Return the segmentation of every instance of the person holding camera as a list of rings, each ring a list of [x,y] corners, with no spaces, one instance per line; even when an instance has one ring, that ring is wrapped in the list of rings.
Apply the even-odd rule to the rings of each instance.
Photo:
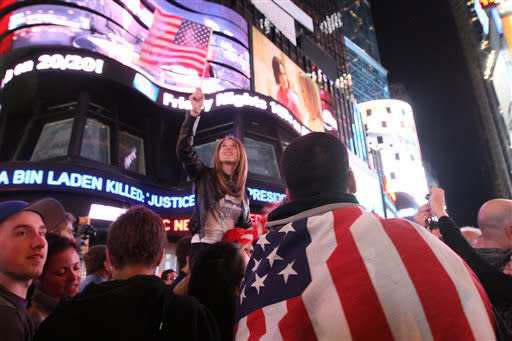
[[[181,127],[176,148],[177,156],[191,181],[193,181],[196,205],[189,226],[192,236],[190,255],[190,261],[192,265],[200,249],[222,240],[224,233],[235,227],[249,228],[252,224],[249,214],[249,200],[246,191],[246,184],[248,169],[248,164],[246,150],[241,141],[231,135],[219,141],[214,154],[213,167],[206,166],[200,159],[193,147],[193,140],[199,121],[204,99],[202,91],[198,88],[189,98],[192,104],[192,110],[186,114],[185,119]]]

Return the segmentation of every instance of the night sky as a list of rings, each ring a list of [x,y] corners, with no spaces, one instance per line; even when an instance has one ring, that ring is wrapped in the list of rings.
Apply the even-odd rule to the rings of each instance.
[[[430,168],[439,185],[446,190],[448,213],[461,225],[475,225],[479,207],[486,201],[491,199],[489,179],[483,175],[478,164],[483,160],[482,142],[478,140],[477,105],[473,95],[461,44],[459,43],[455,24],[448,0],[413,1],[399,0],[395,1],[383,0],[371,0],[374,21],[383,65],[389,72],[388,77],[389,83],[401,83],[405,85],[411,98],[424,162]]]

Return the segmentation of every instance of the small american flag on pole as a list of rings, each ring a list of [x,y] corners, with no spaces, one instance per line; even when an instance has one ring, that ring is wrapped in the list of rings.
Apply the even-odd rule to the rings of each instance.
[[[143,63],[155,66],[164,65],[179,65],[197,70],[199,74],[203,76],[207,59],[209,43],[212,32],[211,28],[170,14],[164,13],[157,7],[151,28],[143,44],[140,55],[140,59]]]
[[[495,340],[490,304],[486,294],[476,277],[460,257],[423,228],[400,219],[381,219],[357,206],[336,208],[328,207],[321,212],[291,219],[278,230],[270,232],[260,237],[246,271],[241,289],[235,329],[236,340],[429,340]]]

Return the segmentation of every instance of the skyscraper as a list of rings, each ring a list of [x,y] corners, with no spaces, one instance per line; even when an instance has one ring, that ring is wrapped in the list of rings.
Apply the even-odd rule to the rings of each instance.
[[[367,101],[389,98],[389,93],[387,79],[387,71],[380,63],[380,59],[374,26],[372,17],[370,3],[366,0],[340,0],[342,24],[342,28],[344,36],[344,43],[347,48],[348,64],[349,72],[352,78],[352,84],[355,100],[359,103]]]
[[[485,161],[481,166],[484,174],[488,175],[492,182],[494,196],[501,197],[510,197],[512,193],[512,171],[510,135],[506,125],[512,125],[510,118],[512,107],[510,97],[511,68],[509,51],[509,47],[506,39],[504,23],[509,25],[509,21],[504,21],[508,16],[504,8],[493,6],[482,8],[479,2],[472,0],[467,2],[451,0],[450,3],[463,49],[465,61],[470,76],[473,93],[472,97],[476,99],[478,112],[475,118],[481,128],[478,137],[484,147]],[[510,6],[510,1],[503,1],[503,7]]]

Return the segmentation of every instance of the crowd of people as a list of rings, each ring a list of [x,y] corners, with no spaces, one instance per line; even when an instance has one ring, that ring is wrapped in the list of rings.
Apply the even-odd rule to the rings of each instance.
[[[429,200],[412,219],[384,219],[362,208],[353,194],[357,185],[349,166],[347,149],[339,139],[327,133],[312,133],[298,138],[285,149],[280,161],[281,171],[287,187],[287,201],[268,214],[267,233],[260,235],[251,227],[248,198],[245,187],[248,166],[244,145],[233,137],[224,138],[216,149],[211,167],[201,162],[193,147],[193,139],[200,117],[203,95],[198,91],[191,96],[192,110],[186,116],[177,142],[177,154],[194,186],[196,205],[190,224],[191,235],[179,240],[176,247],[178,266],[157,276],[156,270],[163,258],[167,239],[162,219],[148,208],[134,205],[115,220],[109,228],[106,245],[94,245],[82,256],[87,275],[82,282],[81,253],[73,236],[71,223],[74,219],[56,199],[46,198],[34,202],[10,201],[0,203],[0,340],[19,340],[254,340],[512,340],[512,200],[497,199],[484,203],[478,215],[479,229],[459,229],[447,212],[443,189],[433,188]]]

